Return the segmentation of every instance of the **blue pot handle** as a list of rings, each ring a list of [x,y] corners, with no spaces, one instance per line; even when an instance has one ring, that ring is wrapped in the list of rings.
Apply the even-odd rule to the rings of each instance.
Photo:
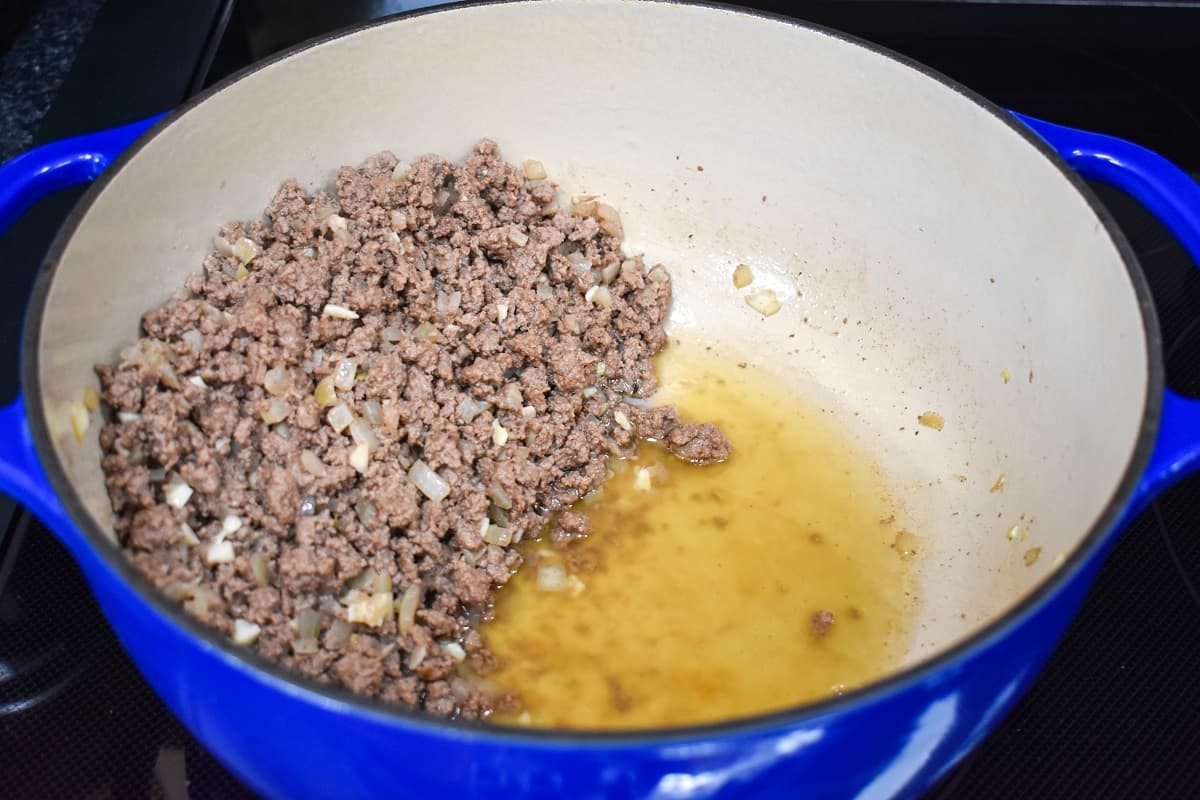
[[[1177,239],[1196,264],[1200,266],[1200,185],[1168,160],[1145,148],[1122,139],[1066,127],[1014,113],[1015,117],[1028,126],[1053,148],[1083,177],[1110,185],[1125,192],[1138,201],[1159,219]],[[1168,389],[1165,393],[1158,437],[1150,462],[1140,481],[1130,505],[1130,511],[1139,510],[1173,483],[1200,469],[1200,401],[1186,398]]]
[[[49,143],[18,156],[0,166],[0,235],[38,200],[55,191],[94,180],[135,140],[163,116],[157,115],[124,126]],[[73,526],[65,509],[56,496],[38,459],[28,424],[23,398],[18,397],[13,403],[0,409],[0,490],[25,506],[71,544]]]

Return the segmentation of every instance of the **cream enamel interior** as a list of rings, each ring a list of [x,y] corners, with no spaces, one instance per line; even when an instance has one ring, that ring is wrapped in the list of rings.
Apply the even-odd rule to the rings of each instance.
[[[602,194],[621,210],[632,246],[669,265],[675,277],[674,335],[702,337],[733,357],[760,362],[843,417],[878,457],[904,502],[909,527],[923,538],[920,616],[908,661],[925,657],[1010,607],[1049,573],[1098,518],[1126,468],[1142,421],[1147,383],[1147,350],[1137,298],[1117,249],[1088,204],[1049,160],[986,110],[914,69],[828,34],[728,10],[651,3],[552,1],[464,8],[398,20],[308,48],[256,71],[192,108],[143,146],[98,195],[61,255],[40,329],[41,390],[58,457],[97,522],[107,529],[112,518],[99,471],[95,424],[79,446],[62,421],[62,408],[93,380],[92,364],[110,359],[137,336],[140,313],[166,299],[198,267],[220,222],[258,215],[281,180],[292,175],[315,187],[337,167],[386,148],[406,158],[433,151],[458,159],[482,135],[496,139],[508,159],[540,158],[568,191]],[[729,272],[741,260],[784,300],[781,313],[764,320],[731,288]],[[945,416],[943,432],[918,427],[915,417],[929,409]],[[1005,534],[1014,523],[1029,527],[1028,540],[1013,544]],[[1032,568],[1022,558],[1034,546],[1044,549]],[[1007,477],[1003,492],[988,491],[1001,472]]]

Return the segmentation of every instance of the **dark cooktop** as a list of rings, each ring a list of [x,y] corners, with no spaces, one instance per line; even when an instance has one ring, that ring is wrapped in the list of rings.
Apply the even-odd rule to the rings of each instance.
[[[1115,548],[1074,626],[1032,691],[998,730],[929,794],[928,798],[1198,798],[1200,788],[1200,479],[1178,486],[1134,522]],[[0,501],[0,796],[19,798],[235,798],[254,797],[187,733],[149,690],[117,644],[71,559],[36,520]],[[1200,5],[1178,3],[866,2],[843,0],[818,3],[754,3],[758,8],[790,13],[873,40],[926,62],[1005,106],[1055,121],[1121,135],[1156,149],[1197,176],[1200,167]],[[288,0],[107,0],[15,0],[15,13],[0,8],[0,44],[31,55],[4,63],[2,93],[24,80],[30,99],[15,124],[0,104],[0,125],[25,124],[39,142],[123,123],[170,107],[248,63],[305,38],[423,2]],[[1177,389],[1200,397],[1200,275],[1170,236],[1123,194],[1098,189],[1130,239],[1150,279],[1164,327],[1168,377]],[[32,274],[57,226],[81,192],[71,190],[38,205],[0,243],[0,401],[15,393],[18,330]],[[58,31],[80,26],[87,13],[91,31],[77,39]],[[40,79],[53,73],[55,86]]]

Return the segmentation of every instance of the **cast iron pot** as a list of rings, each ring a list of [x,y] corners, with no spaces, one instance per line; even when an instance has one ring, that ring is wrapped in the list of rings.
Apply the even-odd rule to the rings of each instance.
[[[1144,202],[1200,257],[1200,188],[1164,159],[1134,145],[1009,114],[918,64],[830,31],[730,8],[652,2],[551,0],[457,7],[399,17],[313,42],[251,68],[162,119],[42,147],[0,169],[0,225],[7,225],[35,198],[61,185],[100,177],[61,230],[40,273],[25,326],[21,399],[0,412],[0,486],[41,518],[73,553],[117,635],[152,686],[193,733],[249,785],[273,797],[831,797],[902,798],[928,787],[991,729],[1028,686],[1062,634],[1123,522],[1166,485],[1195,466],[1200,446],[1200,408],[1164,389],[1159,333],[1143,275],[1122,235],[1078,175],[1109,181]],[[673,268],[672,335],[700,338],[771,369],[798,391],[820,397],[879,457],[924,544],[919,558],[920,609],[908,655],[888,678],[823,702],[724,724],[631,733],[565,733],[449,722],[370,702],[282,671],[198,625],[131,568],[114,542],[94,420],[82,444],[71,435],[65,409],[94,379],[92,368],[136,339],[140,314],[165,300],[200,263],[221,221],[257,216],[283,178],[319,185],[337,167],[386,148],[406,157],[434,151],[458,159],[482,135],[495,138],[510,161],[539,157],[570,192],[602,193],[621,210],[631,245]],[[762,319],[729,286],[730,268],[744,260],[784,301],[780,314]],[[947,420],[942,432],[916,428],[916,415],[932,409]],[[1029,528],[1028,540],[1013,543],[1005,532],[1016,523]],[[1002,472],[1004,491],[988,491]]]

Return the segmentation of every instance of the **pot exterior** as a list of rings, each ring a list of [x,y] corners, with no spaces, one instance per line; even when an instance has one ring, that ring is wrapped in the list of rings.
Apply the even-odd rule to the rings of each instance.
[[[1025,692],[1062,635],[1095,574],[1098,558],[1026,617],[982,646],[909,683],[878,692],[848,707],[803,720],[658,743],[591,742],[583,745],[481,735],[477,730],[415,725],[381,715],[370,715],[255,670],[192,637],[151,610],[130,587],[93,562],[84,563],[87,577],[114,629],[143,674],[172,711],[241,778],[268,798],[424,798],[447,795],[480,798],[731,798],[735,797],[902,798],[919,796],[987,734]]]

